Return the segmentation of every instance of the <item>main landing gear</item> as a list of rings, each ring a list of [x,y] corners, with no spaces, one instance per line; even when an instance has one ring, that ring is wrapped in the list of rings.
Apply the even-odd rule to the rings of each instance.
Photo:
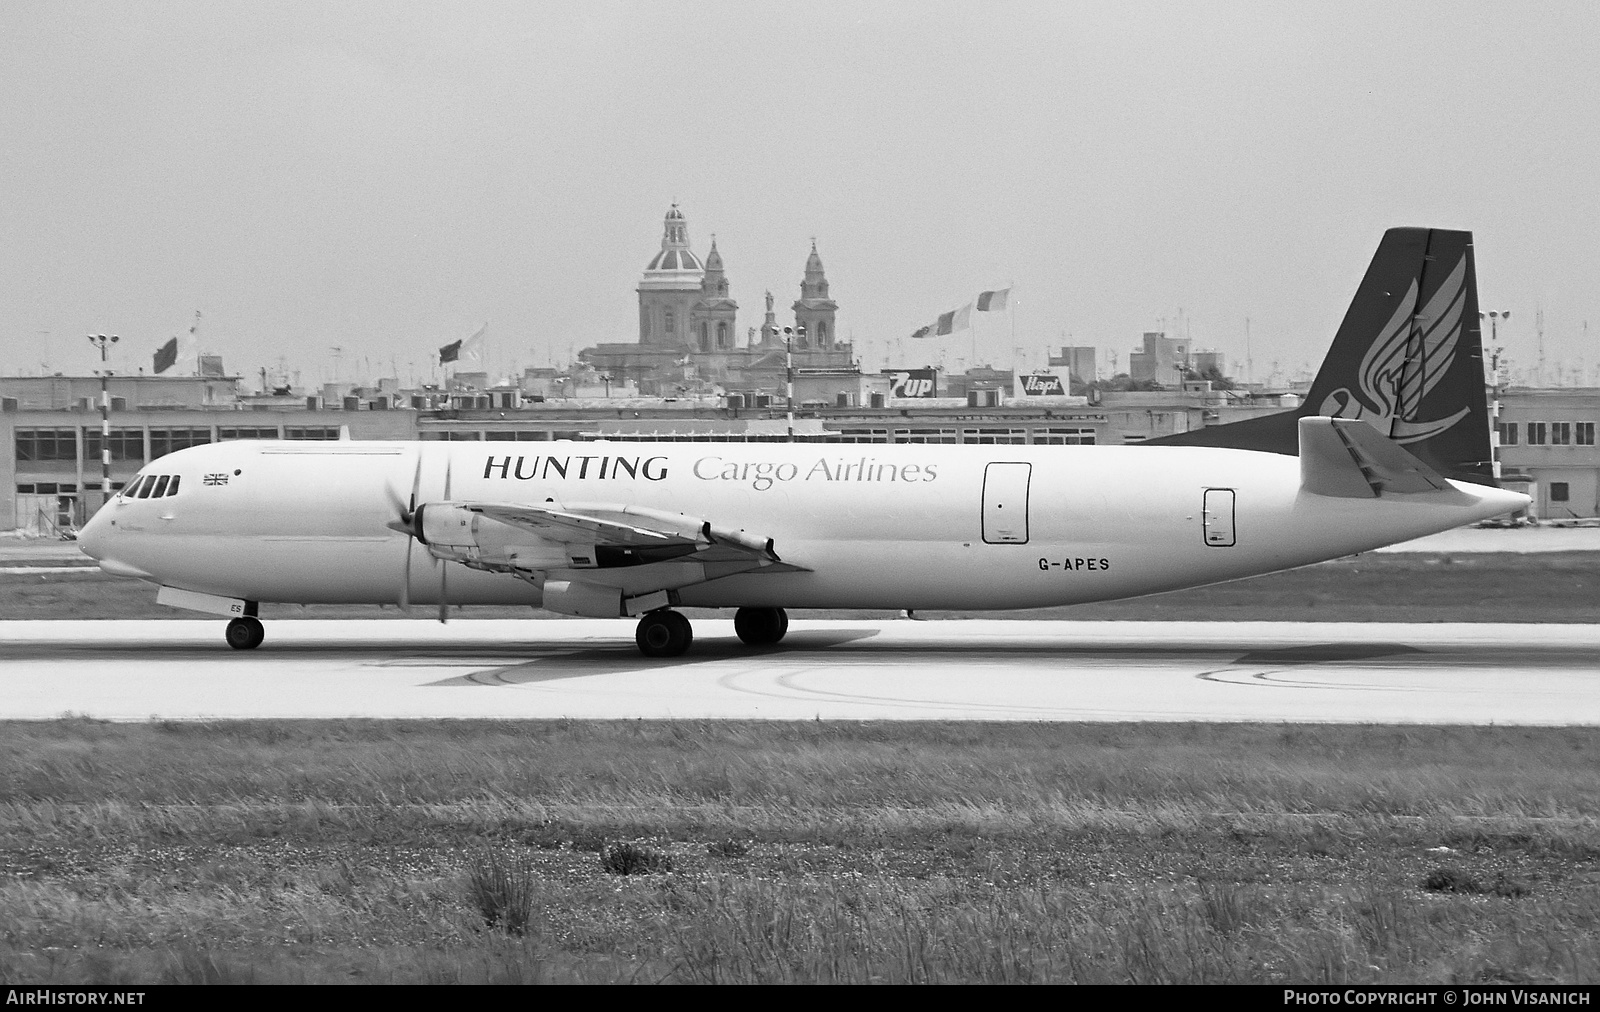
[[[261,622],[255,617],[246,616],[232,619],[226,627],[225,638],[229,646],[237,650],[247,650],[257,648],[264,640],[264,629]]]
[[[675,611],[663,609],[646,613],[640,618],[636,633],[636,643],[646,657],[667,658],[680,656],[688,650],[693,640],[692,628],[687,618]],[[744,643],[754,646],[772,645],[780,641],[788,630],[788,617],[783,608],[739,608],[734,617],[735,631]]]
[[[648,657],[666,658],[679,656],[686,652],[693,640],[692,628],[688,619],[678,612],[663,609],[646,613],[640,619],[636,633],[636,642],[641,652]]]
[[[744,643],[754,646],[763,646],[775,644],[782,640],[788,629],[788,616],[783,608],[738,608],[734,621],[736,634]]]

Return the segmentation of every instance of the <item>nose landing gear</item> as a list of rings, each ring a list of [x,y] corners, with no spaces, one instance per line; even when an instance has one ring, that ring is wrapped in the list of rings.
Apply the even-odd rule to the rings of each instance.
[[[247,616],[232,619],[226,627],[225,638],[229,646],[237,650],[247,650],[257,648],[264,640],[264,629],[261,622],[255,617]]]

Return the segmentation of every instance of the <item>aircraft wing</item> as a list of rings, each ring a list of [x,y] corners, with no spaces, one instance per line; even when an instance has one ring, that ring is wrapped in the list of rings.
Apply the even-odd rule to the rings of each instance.
[[[803,567],[784,562],[775,551],[773,539],[757,537],[746,532],[715,526],[708,520],[642,507],[614,504],[553,504],[459,503],[460,508],[531,533],[543,539],[570,545],[641,550],[668,549],[667,556],[692,554],[697,562],[746,562],[770,571],[805,571]]]

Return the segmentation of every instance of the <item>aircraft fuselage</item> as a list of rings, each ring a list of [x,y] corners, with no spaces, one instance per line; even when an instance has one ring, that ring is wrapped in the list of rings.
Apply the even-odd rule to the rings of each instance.
[[[189,448],[152,462],[144,472],[179,476],[179,494],[148,498],[116,497],[81,533],[82,544],[108,570],[186,591],[256,602],[437,603],[442,591],[451,604],[542,604],[547,580],[619,588],[624,597],[666,589],[684,606],[816,608],[1015,609],[1132,597],[1297,567],[1440,531],[1516,508],[1523,500],[1496,489],[1457,483],[1439,492],[1367,499],[1334,498],[1303,492],[1298,459],[1278,454],[1208,447],[572,442],[345,442],[231,442]],[[485,518],[469,551],[420,545],[392,524],[405,507],[451,502],[535,504],[556,508],[616,504],[681,515],[766,540],[784,565],[724,575],[689,556],[628,565],[564,555],[565,547]],[[499,564],[514,555],[522,568]]]

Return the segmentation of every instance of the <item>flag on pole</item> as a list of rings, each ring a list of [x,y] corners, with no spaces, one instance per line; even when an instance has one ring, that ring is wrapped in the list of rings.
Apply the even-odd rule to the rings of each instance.
[[[183,334],[179,335],[177,345],[174,350],[172,366],[181,361],[190,375],[197,375],[200,350],[198,333],[199,323],[202,318],[202,313],[196,309],[192,323]]]
[[[459,351],[461,360],[476,367],[482,367],[482,348],[487,326],[487,322],[472,335],[460,343]]]
[[[159,348],[153,358],[153,373],[159,374],[172,367],[176,363],[178,352],[178,337],[173,337]]]
[[[934,323],[920,328],[911,334],[912,339],[943,336],[968,329],[972,326],[972,314],[974,303],[969,302],[966,306],[941,314]],[[976,308],[982,309],[983,305],[979,303]],[[996,293],[983,293],[987,296]]]
[[[981,292],[977,301],[977,310],[981,312],[1002,311],[1007,308],[1010,288]]]
[[[482,345],[486,332],[487,322],[469,337],[447,344],[439,349],[439,361],[441,365],[458,362],[464,365],[480,366],[482,361]]]

